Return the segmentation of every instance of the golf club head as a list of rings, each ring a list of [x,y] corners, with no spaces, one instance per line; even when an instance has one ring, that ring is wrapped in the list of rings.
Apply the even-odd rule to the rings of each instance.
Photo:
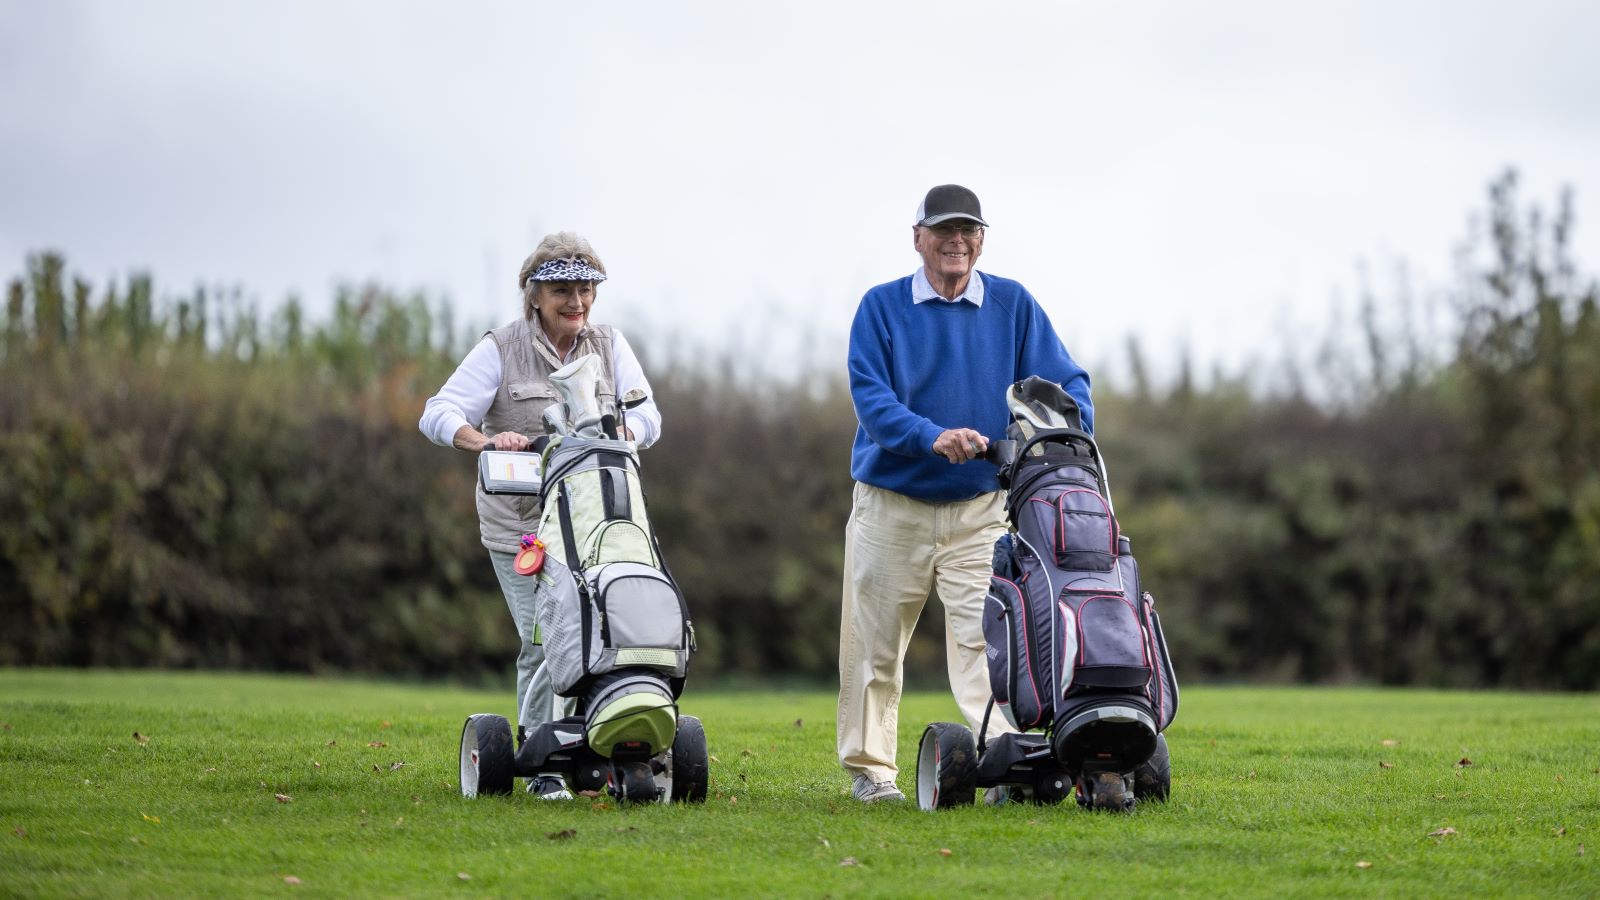
[[[620,408],[625,411],[634,409],[649,399],[649,395],[641,388],[632,388],[621,396],[619,404]]]

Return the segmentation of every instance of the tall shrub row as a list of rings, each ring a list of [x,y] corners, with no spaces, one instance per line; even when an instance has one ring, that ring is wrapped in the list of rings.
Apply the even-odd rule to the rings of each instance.
[[[423,402],[447,376],[473,336],[458,337],[444,305],[371,287],[342,290],[329,320],[311,325],[293,301],[265,315],[227,292],[158,301],[148,276],[100,289],[71,276],[59,255],[39,254],[7,288],[0,375],[0,664],[180,666],[339,671],[472,678],[505,672],[515,648],[507,616],[475,533],[470,458],[426,442],[414,428]],[[1547,220],[1517,202],[1514,175],[1493,184],[1488,213],[1450,290],[1457,340],[1439,360],[1417,354],[1415,335],[1383,332],[1367,315],[1354,352],[1346,335],[1327,335],[1329,369],[1295,372],[1278,391],[1243,378],[1097,385],[1098,420],[1121,516],[1161,610],[1181,675],[1198,678],[1589,688],[1600,685],[1600,323],[1596,289],[1570,256],[1570,203]],[[702,645],[700,672],[827,679],[835,672],[842,533],[849,506],[848,452],[855,421],[841,371],[819,371],[789,382],[758,376],[733,353],[711,363],[650,358],[651,341],[639,340],[667,422],[666,439],[645,453],[645,486],[670,565],[688,593]],[[912,677],[941,677],[942,630],[926,622],[911,650]]]

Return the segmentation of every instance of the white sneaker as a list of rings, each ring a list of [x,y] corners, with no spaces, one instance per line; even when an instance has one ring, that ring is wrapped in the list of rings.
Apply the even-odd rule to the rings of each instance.
[[[864,803],[873,803],[881,801],[905,801],[905,796],[897,788],[893,781],[872,782],[866,774],[860,774],[855,777],[852,788],[852,795],[858,800]]]
[[[560,776],[547,774],[537,776],[527,782],[527,792],[542,800],[571,800],[575,797],[568,789]]]

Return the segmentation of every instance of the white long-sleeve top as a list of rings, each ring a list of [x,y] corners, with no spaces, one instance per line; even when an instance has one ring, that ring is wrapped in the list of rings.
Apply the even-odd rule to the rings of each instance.
[[[454,436],[464,424],[479,428],[501,385],[502,365],[499,348],[492,338],[485,337],[467,355],[436,395],[427,401],[418,427],[431,441],[442,446],[452,446]],[[642,449],[654,444],[661,434],[661,417],[648,381],[634,353],[621,331],[612,327],[612,358],[615,371],[616,391],[618,397],[635,388],[643,389],[649,399],[626,413],[626,425],[634,435],[637,446]],[[574,357],[570,353],[561,362],[571,362]]]

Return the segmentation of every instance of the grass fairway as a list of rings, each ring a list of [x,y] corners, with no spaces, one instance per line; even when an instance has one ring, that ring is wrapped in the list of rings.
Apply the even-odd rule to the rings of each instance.
[[[703,807],[618,808],[608,802],[539,803],[524,795],[465,802],[455,784],[460,723],[468,712],[507,710],[509,694],[350,681],[212,674],[0,670],[0,896],[310,896],[1195,896],[1600,896],[1600,699],[1594,696],[1336,689],[1193,688],[1169,736],[1174,763],[1173,800],[1124,815],[1096,815],[1067,807],[974,807],[924,815],[908,804],[862,807],[849,798],[833,757],[833,696],[827,692],[689,693],[682,707],[705,720],[713,756],[711,798]],[[911,792],[920,727],[956,715],[947,695],[908,695],[901,714],[901,787]]]

